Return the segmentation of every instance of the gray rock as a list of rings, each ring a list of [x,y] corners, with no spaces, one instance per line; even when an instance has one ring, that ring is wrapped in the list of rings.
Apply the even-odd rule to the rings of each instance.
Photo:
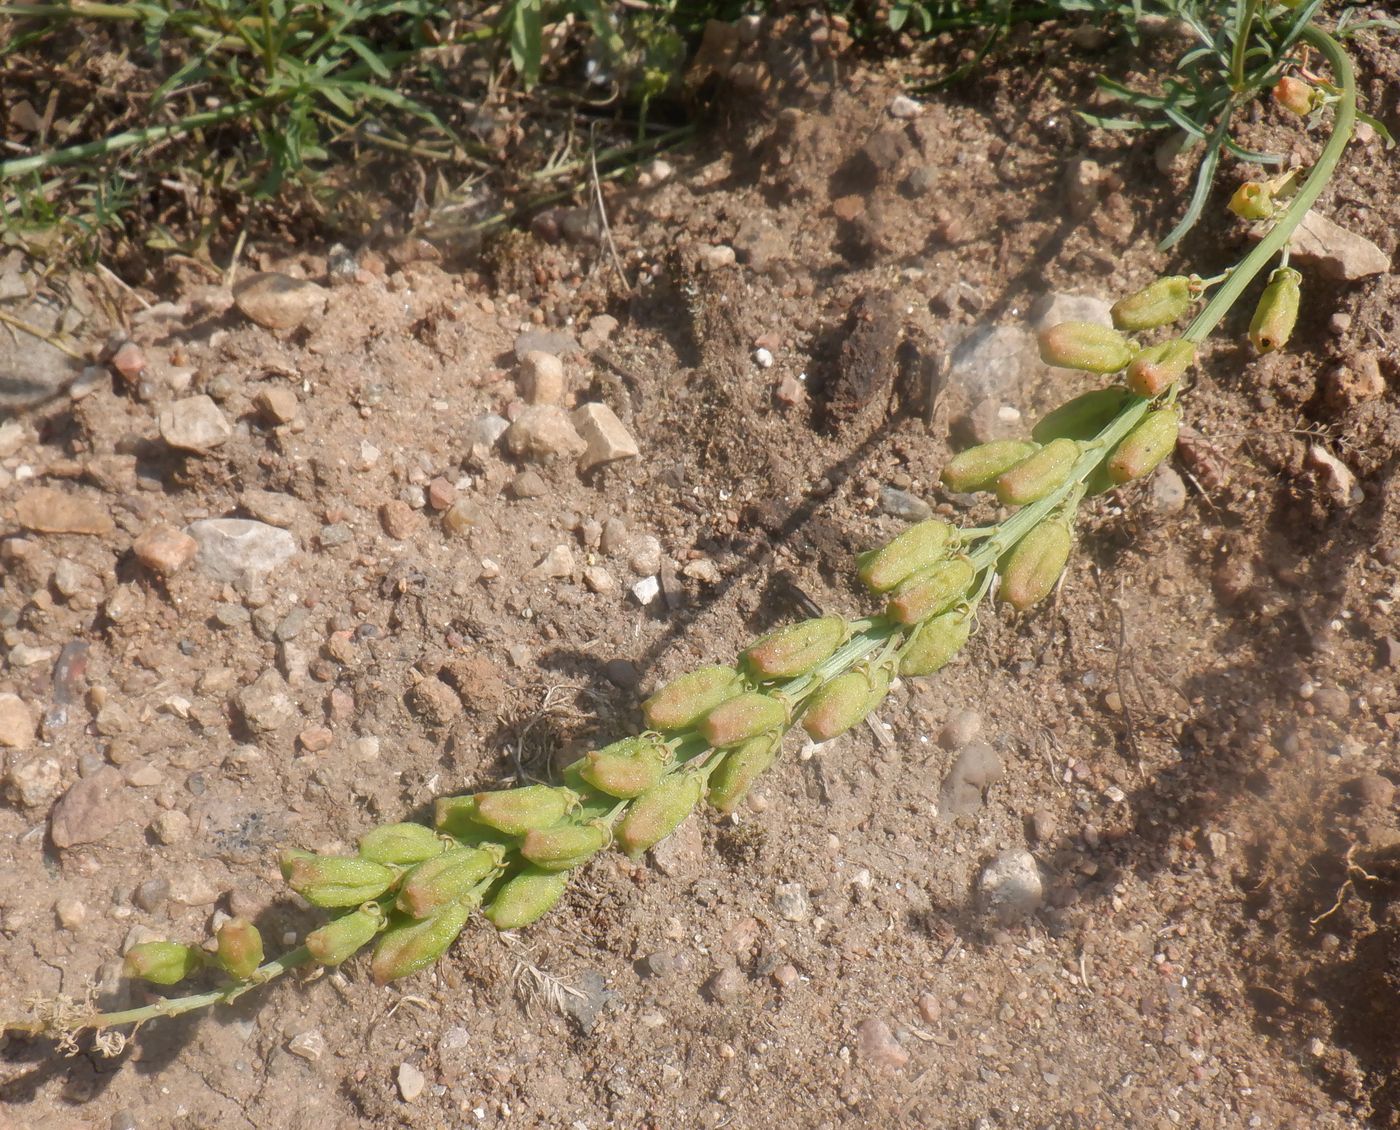
[[[510,427],[510,422],[500,415],[492,413],[483,415],[471,421],[466,430],[466,438],[469,446],[481,446],[491,449]]]
[[[978,325],[972,328],[952,351],[949,373],[949,388],[962,391],[970,402],[990,397],[1003,400],[1027,386],[1043,369],[1034,337],[1021,326]]]
[[[7,326],[0,336],[0,414],[42,402],[60,394],[80,373],[81,365],[48,341]],[[6,306],[6,312],[61,342],[67,338],[66,327],[67,313],[59,304],[36,300]]]
[[[51,815],[51,837],[55,846],[62,849],[78,845],[98,842],[110,835],[123,821],[130,808],[120,801],[124,783],[121,773],[112,766],[104,766],[91,775],[75,782],[54,806]]]
[[[233,288],[234,303],[245,316],[265,328],[282,330],[296,328],[323,311],[329,292],[318,284],[276,272],[259,272],[239,281]]]
[[[952,751],[958,750],[975,740],[981,731],[982,725],[982,716],[975,710],[967,708],[955,712],[946,720],[938,739],[940,745],[945,749]]]
[[[1184,507],[1187,500],[1187,490],[1181,475],[1168,465],[1163,463],[1157,470],[1149,483],[1149,504],[1154,511],[1166,514],[1179,513]]]
[[[880,504],[883,511],[893,517],[910,522],[924,521],[932,516],[932,509],[928,503],[909,492],[885,485],[880,492]]]
[[[169,446],[182,450],[197,453],[207,452],[223,444],[233,435],[233,428],[213,400],[208,395],[197,395],[175,401],[165,407],[159,414],[159,427],[162,438]]]
[[[1336,281],[1353,281],[1391,271],[1391,259],[1372,241],[1348,231],[1314,210],[1310,210],[1290,238],[1291,256],[1314,268],[1324,277]]]
[[[1043,885],[1037,862],[1030,852],[1023,849],[1011,849],[998,854],[982,870],[977,879],[977,895],[982,909],[1001,924],[1009,924],[1036,912],[1043,900]]]
[[[1090,295],[1059,293],[1051,293],[1038,298],[1030,309],[1030,319],[1037,332],[1063,322],[1075,321],[1112,326],[1111,303],[1101,298]]]
[[[806,889],[801,883],[780,883],[775,889],[773,900],[774,908],[784,920],[797,923],[806,922],[810,916],[811,908]]]
[[[270,669],[265,671],[253,683],[239,690],[234,697],[234,705],[237,712],[249,729],[257,733],[267,733],[275,731],[291,722],[295,714],[295,706],[287,691],[286,683],[276,671]]]
[[[604,976],[597,971],[587,970],[578,977],[572,986],[574,992],[564,994],[562,1005],[563,1011],[570,1016],[584,1035],[590,1034],[596,1026],[598,1018],[605,1009],[621,999],[617,993],[607,988]]]
[[[265,575],[286,562],[297,553],[297,542],[286,530],[254,520],[220,518],[201,520],[191,523],[184,531],[198,543],[196,562],[198,569],[215,580],[232,583],[248,573],[258,576]]]

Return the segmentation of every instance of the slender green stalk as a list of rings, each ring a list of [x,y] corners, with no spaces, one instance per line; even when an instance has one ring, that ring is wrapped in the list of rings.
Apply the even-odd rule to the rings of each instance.
[[[0,181],[57,166],[77,163],[98,156],[187,134],[199,129],[249,115],[286,97],[288,93],[268,95],[231,104],[212,111],[191,115],[173,123],[123,132],[109,137],[63,149],[49,151],[31,156],[0,162]]]

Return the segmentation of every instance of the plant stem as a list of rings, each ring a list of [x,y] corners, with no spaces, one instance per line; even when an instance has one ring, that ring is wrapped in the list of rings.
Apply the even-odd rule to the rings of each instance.
[[[1350,59],[1337,41],[1315,26],[1303,30],[1301,39],[1315,46],[1328,62],[1341,95],[1336,105],[1333,129],[1317,161],[1285,212],[1255,247],[1240,263],[1194,319],[1183,337],[1199,345],[1207,338],[1254,278],[1287,243],[1330,179],[1354,130],[1356,118],[1356,84]]]
[[[129,131],[91,142],[0,163],[0,181],[56,166],[76,163],[105,154],[186,134],[198,129],[248,115],[280,99],[284,95],[268,95],[228,105],[213,111],[192,115],[170,124]]]

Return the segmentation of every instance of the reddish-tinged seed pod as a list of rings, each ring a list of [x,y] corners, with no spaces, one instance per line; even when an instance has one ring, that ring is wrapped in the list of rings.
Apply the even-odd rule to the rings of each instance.
[[[662,731],[687,729],[693,726],[713,708],[743,690],[739,673],[731,667],[707,666],[672,680],[642,704],[642,711],[648,727]]]
[[[1036,452],[1036,444],[1012,440],[1000,440],[977,445],[954,456],[944,467],[941,473],[941,481],[951,492],[968,493],[989,489],[1000,475]]]
[[[567,871],[553,872],[529,867],[505,883],[484,912],[486,917],[499,930],[519,929],[532,924],[556,905],[566,889],[569,877]]]
[[[1287,344],[1296,322],[1300,304],[1300,287],[1303,276],[1292,268],[1279,268],[1273,272],[1256,308],[1250,325],[1249,336],[1258,351],[1264,353],[1275,351]]]
[[[1111,316],[1115,327],[1121,330],[1135,332],[1153,329],[1174,322],[1184,314],[1191,301],[1190,279],[1186,276],[1166,276],[1156,280],[1144,288],[1119,300],[1111,309]]]
[[[222,968],[237,980],[247,980],[258,968],[264,960],[264,949],[260,933],[254,924],[246,918],[238,917],[227,921],[216,931],[217,959]]]
[[[1227,206],[1229,210],[1241,218],[1252,221],[1269,219],[1277,208],[1272,191],[1267,184],[1251,181],[1240,185],[1232,196]]]
[[[746,649],[741,656],[741,664],[753,678],[760,681],[795,678],[807,674],[831,656],[847,637],[848,629],[846,622],[841,617],[823,617],[807,620],[781,628],[762,637]]]
[[[699,727],[700,734],[715,748],[727,748],[741,744],[753,738],[785,727],[788,720],[787,707],[777,699],[758,692],[747,692],[718,706],[707,715]]]
[[[610,796],[627,799],[640,795],[656,783],[672,756],[667,746],[655,737],[642,736],[624,739],[596,751],[590,751],[578,765],[579,776],[587,784]]]
[[[1322,92],[1305,81],[1294,76],[1283,76],[1272,89],[1272,97],[1280,107],[1300,117],[1305,117],[1318,107],[1324,99]]]
[[[1026,610],[1045,598],[1053,589],[1065,567],[1072,547],[1072,536],[1069,526],[1061,520],[1046,520],[1035,527],[1004,555],[998,569],[1001,580],[998,597],[1018,610]]]
[[[202,951],[197,947],[166,941],[153,941],[135,944],[124,956],[122,972],[124,976],[162,985],[173,985],[203,968],[205,958]]]
[[[1104,374],[1120,371],[1131,361],[1135,351],[1132,342],[1115,329],[1094,323],[1078,322],[1064,322],[1047,328],[1038,335],[1040,358],[1048,365]]]
[[[448,905],[429,918],[421,920],[400,920],[390,925],[377,944],[371,962],[371,975],[377,986],[407,976],[430,965],[440,958],[458,937],[474,907],[475,903],[459,902]]]
[[[1032,428],[1032,437],[1037,443],[1046,444],[1061,438],[1079,441],[1091,441],[1110,423],[1127,401],[1128,395],[1120,386],[1104,389],[1096,389],[1076,397],[1048,413]]]
[[[387,891],[396,881],[397,873],[388,867],[357,857],[333,857],[290,850],[283,853],[281,859],[282,874],[292,888],[314,905],[324,908],[355,906],[375,898]]]
[[[717,769],[710,775],[708,789],[708,802],[721,813],[731,813],[737,808],[759,776],[768,769],[776,758],[781,748],[781,734],[772,734],[755,738],[728,752]]]
[[[371,942],[388,922],[381,907],[374,903],[369,903],[328,923],[307,935],[304,942],[314,961],[326,967],[341,964]]]
[[[358,848],[361,857],[383,865],[408,866],[440,854],[445,850],[446,844],[442,837],[432,829],[418,823],[398,823],[374,828],[359,839]]]
[[[464,899],[472,889],[501,867],[505,850],[497,846],[480,848],[458,848],[421,862],[405,875],[400,886],[396,902],[397,908],[416,918],[430,917],[449,903]]]
[[[1118,485],[1149,475],[1174,449],[1179,435],[1180,409],[1173,404],[1148,413],[1114,449],[1105,465],[1109,480]]]
[[[1066,481],[1082,451],[1076,440],[1056,439],[998,477],[996,481],[996,492],[999,500],[1005,505],[1025,505],[1038,501],[1051,493]]]
[[[926,676],[935,673],[947,664],[965,644],[970,635],[972,626],[972,609],[964,608],[947,612],[932,618],[919,626],[900,654],[899,674],[906,677]]]
[[[1147,347],[1138,354],[1128,368],[1125,385],[1136,395],[1155,398],[1179,380],[1196,360],[1196,345],[1184,339],[1174,339]]]
[[[521,836],[531,829],[549,827],[558,823],[578,805],[579,795],[567,788],[539,785],[533,785],[513,789],[475,793],[475,821],[511,836]]]
[[[943,562],[908,579],[897,588],[886,605],[886,615],[900,624],[913,624],[944,611],[964,597],[975,576],[971,562],[965,556]]]
[[[802,718],[802,726],[814,742],[825,742],[844,733],[863,720],[886,696],[892,676],[888,668],[883,666],[873,670],[858,669],[847,672],[827,682],[814,693]]]
[[[522,839],[520,854],[541,870],[550,871],[564,871],[577,867],[606,847],[611,840],[611,832],[603,822],[597,821],[581,825],[565,825],[557,828],[531,831]]]
[[[862,555],[858,565],[858,575],[870,591],[878,594],[889,591],[913,574],[934,564],[945,554],[953,531],[949,524],[936,520],[927,520],[910,526],[884,546]]]
[[[635,859],[674,830],[694,809],[703,794],[705,782],[700,773],[682,771],[665,776],[655,787],[632,802],[616,831],[616,842],[622,850]]]

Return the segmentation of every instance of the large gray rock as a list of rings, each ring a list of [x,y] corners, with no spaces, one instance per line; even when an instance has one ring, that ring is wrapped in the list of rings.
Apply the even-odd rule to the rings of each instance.
[[[288,561],[299,550],[296,541],[288,531],[261,522],[244,519],[219,518],[199,520],[187,526],[185,532],[199,544],[195,564],[205,574],[218,581],[233,582],[246,573],[263,576]]]

